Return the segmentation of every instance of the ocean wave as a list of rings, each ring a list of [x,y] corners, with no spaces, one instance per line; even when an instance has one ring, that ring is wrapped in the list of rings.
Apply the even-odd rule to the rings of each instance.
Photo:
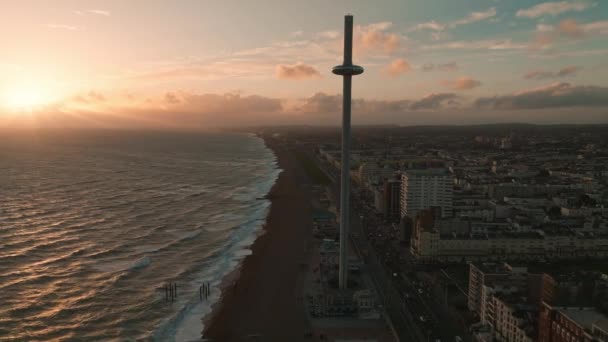
[[[65,338],[76,340],[200,340],[201,318],[211,312],[211,306],[221,298],[220,286],[225,276],[239,267],[242,260],[252,253],[251,245],[261,233],[270,202],[264,198],[276,180],[279,172],[274,155],[265,148],[261,139],[237,134],[176,136],[169,148],[155,135],[135,135],[112,139],[89,138],[73,142],[68,152],[58,147],[51,153],[21,154],[28,163],[12,165],[0,157],[0,169],[17,170],[24,176],[11,180],[11,187],[3,190],[4,199],[0,199],[0,212],[4,213],[0,229],[0,302],[4,303],[0,316],[7,317],[0,332],[0,340],[9,332],[20,331],[22,339],[50,340]],[[175,302],[166,303],[163,285],[170,282],[179,283],[179,295]],[[212,287],[210,299],[200,302],[199,286],[208,281]],[[4,314],[11,309],[19,318]],[[27,299],[30,306],[19,305]]]

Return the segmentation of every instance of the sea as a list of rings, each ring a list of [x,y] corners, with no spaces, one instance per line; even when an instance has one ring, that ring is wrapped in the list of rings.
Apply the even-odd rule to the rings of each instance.
[[[101,130],[60,130],[38,131],[1,132],[0,139],[0,341],[128,341],[132,340],[175,341],[200,341],[203,328],[202,319],[220,298],[222,281],[251,253],[250,247],[260,234],[271,203],[265,198],[280,173],[275,156],[264,144],[263,140],[251,134],[231,133],[171,132]],[[167,300],[166,284],[177,284],[177,297]],[[201,287],[210,284],[210,294],[201,300]]]

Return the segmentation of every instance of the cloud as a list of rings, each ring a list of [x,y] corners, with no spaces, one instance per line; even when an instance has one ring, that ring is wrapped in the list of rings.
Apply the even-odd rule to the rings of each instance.
[[[427,22],[416,25],[415,28],[417,30],[422,30],[427,29],[437,31],[442,31],[446,29],[446,25],[440,23],[434,20],[432,20]]]
[[[400,46],[401,38],[398,34],[386,32],[392,26],[392,22],[381,22],[373,24],[361,26],[356,26],[354,34],[355,44],[355,48],[360,48],[366,51],[381,51],[387,54],[393,54]]]
[[[8,112],[0,112],[0,127],[57,127],[68,128],[91,127],[153,129],[201,129],[217,127],[291,125],[303,124],[324,125],[340,125],[342,95],[319,93],[300,99],[284,99],[236,93],[209,94],[178,91],[168,91],[156,97],[132,96],[125,102],[125,92],[103,93],[104,102],[95,102],[94,98],[99,97],[90,92],[79,96],[87,102],[80,102],[74,97],[25,115]],[[479,98],[470,103],[468,98],[452,93],[435,93],[416,99],[379,100],[358,98],[353,99],[353,123],[358,124],[405,124],[409,125],[470,124],[506,122],[565,123],[608,123],[606,113],[608,106],[608,88],[595,86],[573,86],[564,82],[548,86],[507,95]]]
[[[547,2],[536,5],[530,8],[518,10],[516,14],[517,17],[536,18],[547,15],[557,16],[558,15],[567,12],[577,11],[578,12],[582,11],[593,6],[593,4],[589,2],[577,1],[575,2],[562,1],[558,2]]]
[[[71,25],[59,24],[48,24],[44,26],[51,29],[57,29],[73,31],[80,30],[80,27]]]
[[[317,37],[327,39],[335,39],[339,38],[342,34],[341,32],[334,30],[327,30],[329,31],[324,31],[317,33]]]
[[[181,99],[179,95],[173,92],[167,92],[164,97],[164,101],[168,104],[177,104],[181,102]]]
[[[608,106],[608,88],[596,86],[573,86],[568,83],[557,83],[548,86],[520,92],[510,95],[480,98],[476,100],[474,105],[476,108],[489,109],[536,109],[559,108],[582,107],[604,107]]]
[[[557,31],[563,35],[568,37],[575,38],[579,38],[583,36],[584,34],[584,29],[578,25],[576,21],[571,19],[567,19],[560,22],[557,28]]]
[[[174,62],[172,61],[146,68],[142,70],[132,71],[120,76],[128,81],[160,83],[178,80],[214,80],[238,78],[245,78],[249,79],[254,78],[272,78],[274,70],[276,69],[276,64],[270,64],[274,61],[271,56],[265,59],[266,51],[259,56],[243,56],[235,55],[216,60],[195,62],[187,61]]]
[[[598,21],[584,24],[580,24],[576,21],[572,19],[566,19],[559,22],[557,26],[542,24],[537,25],[536,30],[536,35],[535,39],[532,43],[531,47],[545,49],[551,47],[558,39],[579,39],[596,35],[608,35],[608,21]]]
[[[430,94],[418,100],[379,100],[353,99],[352,108],[354,116],[374,118],[378,115],[389,114],[401,115],[417,111],[425,111],[451,107],[452,108],[457,105],[458,95],[449,93],[440,93],[436,94]],[[312,96],[305,99],[301,105],[296,107],[296,111],[303,113],[307,113],[312,114],[316,113],[321,114],[337,114],[341,112],[342,99],[342,95],[330,95],[323,93],[317,93]]]
[[[309,79],[320,78],[321,76],[318,70],[311,66],[299,62],[292,65],[276,65],[276,76],[278,79],[291,80],[302,80]]]
[[[590,23],[583,25],[583,31],[587,33],[594,33],[604,35],[608,35],[608,20],[604,21],[599,21]]]
[[[398,76],[411,70],[411,66],[410,65],[405,59],[401,58],[397,58],[392,61],[384,70],[388,75],[393,76]]]
[[[304,32],[301,30],[296,30],[298,31],[294,31],[290,33],[290,36],[293,37],[297,38],[303,36]]]
[[[239,94],[230,93],[220,94],[198,94],[186,92],[167,92],[164,96],[164,104],[172,105],[169,109],[173,111],[177,110],[205,114],[214,114],[247,115],[258,113],[276,113],[282,110],[281,100],[277,99],[254,95],[246,96]]]
[[[527,49],[529,45],[525,44],[515,43],[510,39],[504,39],[500,40],[487,40],[465,41],[455,41],[438,44],[425,45],[421,47],[424,50],[512,50]]]
[[[98,15],[103,16],[111,16],[111,12],[106,10],[100,9],[91,9],[87,10],[81,11],[85,13]]]
[[[447,28],[453,28],[461,25],[465,25],[489,19],[495,17],[497,13],[496,8],[493,7],[485,11],[472,12],[464,18],[456,20],[447,24],[444,24],[433,20],[422,23],[416,25],[412,28],[407,31],[411,32],[412,31],[429,30],[433,31],[431,34],[431,38],[434,40],[440,40]]]
[[[422,67],[422,71],[428,72],[433,71],[454,71],[458,70],[458,66],[455,62],[451,62],[451,63],[438,64],[428,63],[423,65]]]
[[[452,27],[469,24],[481,21],[495,17],[497,13],[496,9],[493,7],[485,11],[471,13],[466,17],[462,19],[454,21],[449,25]]]
[[[95,91],[90,91],[88,94],[89,98],[90,98],[96,101],[102,102],[106,100],[106,98],[102,93]]]
[[[420,110],[437,109],[441,107],[445,104],[454,104],[454,102],[458,97],[458,95],[451,93],[439,93],[435,94],[431,94],[424,97],[423,98],[412,103],[409,107],[412,110]]]
[[[468,90],[481,86],[481,82],[472,78],[467,76],[463,76],[455,80],[446,80],[442,81],[442,84],[455,90]]]
[[[576,21],[572,19],[566,19],[559,22],[557,26],[542,24],[537,25],[536,32],[540,34],[550,34],[554,36],[564,36],[572,38],[579,38],[585,35],[590,35],[595,34],[604,35],[608,34],[608,21],[598,21],[584,24],[580,24]]]
[[[546,71],[532,71],[525,74],[523,78],[530,80],[540,80],[556,78],[564,77],[574,75],[583,68],[575,66],[568,66],[563,68],[556,72]]]
[[[105,95],[100,92],[91,90],[86,94],[75,95],[72,99],[73,101],[84,104],[92,104],[96,103],[105,102],[107,98],[106,97]]]
[[[310,113],[336,113],[340,111],[341,107],[342,97],[339,95],[329,95],[322,92],[319,92],[310,97],[305,99],[303,104],[297,107],[297,111],[305,112]]]

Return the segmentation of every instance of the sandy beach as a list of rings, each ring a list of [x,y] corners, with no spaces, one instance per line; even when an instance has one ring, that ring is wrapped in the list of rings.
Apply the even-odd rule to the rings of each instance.
[[[223,291],[223,296],[205,326],[203,337],[211,341],[240,341],[244,340],[287,341],[312,340],[304,335],[309,331],[304,306],[300,296],[300,278],[303,272],[301,264],[306,258],[306,246],[312,237],[311,226],[310,182],[293,153],[271,139],[266,139],[266,145],[274,151],[277,156],[279,166],[283,171],[269,194],[272,203],[264,229],[264,234],[256,240],[252,247],[253,253],[245,259],[239,272],[228,281]]]

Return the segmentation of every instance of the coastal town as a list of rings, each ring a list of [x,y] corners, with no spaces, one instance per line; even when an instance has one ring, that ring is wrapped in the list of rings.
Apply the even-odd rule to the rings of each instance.
[[[605,126],[488,125],[464,127],[358,127],[354,129],[350,171],[352,191],[348,257],[349,280],[346,292],[338,287],[340,169],[341,165],[340,132],[335,128],[286,127],[265,129],[257,132],[269,143],[293,154],[310,180],[312,227],[312,239],[301,262],[304,275],[298,296],[305,308],[309,326],[303,335],[319,340],[340,341],[608,341],[608,151]]]

